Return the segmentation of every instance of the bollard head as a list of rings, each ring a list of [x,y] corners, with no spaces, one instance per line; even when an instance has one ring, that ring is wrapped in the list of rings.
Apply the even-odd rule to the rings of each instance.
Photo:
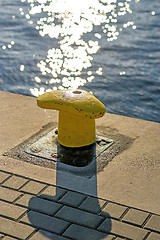
[[[37,102],[38,106],[42,108],[49,109],[59,110],[58,138],[57,139],[59,143],[67,147],[80,147],[84,146],[89,145],[95,142],[95,119],[101,117],[105,114],[106,110],[105,106],[98,100],[95,96],[88,92],[83,90],[58,90],[49,92],[43,94],[37,98]]]
[[[39,107],[47,109],[51,109],[63,111],[67,112],[71,114],[76,114],[80,116],[81,117],[93,119],[99,118],[103,116],[105,114],[106,110],[105,106],[98,100],[95,96],[88,92],[83,90],[57,90],[49,92],[43,94],[37,98],[37,103]]]

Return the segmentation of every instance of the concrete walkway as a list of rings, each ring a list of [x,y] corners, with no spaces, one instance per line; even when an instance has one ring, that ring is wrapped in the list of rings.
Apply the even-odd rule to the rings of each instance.
[[[0,226],[0,239],[9,240],[17,239],[34,240],[52,239],[57,240],[71,239],[88,240],[98,240],[102,239],[107,240],[133,239],[138,240],[160,240],[160,193],[159,189],[160,181],[160,124],[156,123],[109,114],[97,121],[97,129],[98,133],[114,140],[113,147],[104,152],[101,157],[94,174],[90,177],[60,168],[58,164],[44,166],[43,162],[34,160],[33,158],[26,159],[18,154],[16,155],[9,154],[12,149],[16,149],[29,139],[34,139],[35,136],[41,129],[42,133],[48,124],[52,122],[57,125],[57,113],[54,111],[46,111],[36,106],[36,99],[4,92],[0,92],[1,109],[0,124]]]

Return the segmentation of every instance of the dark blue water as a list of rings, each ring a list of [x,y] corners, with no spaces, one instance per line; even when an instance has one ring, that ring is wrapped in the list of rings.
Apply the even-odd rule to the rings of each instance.
[[[50,90],[57,89],[79,88],[90,91],[106,105],[108,112],[122,115],[160,122],[160,0],[110,0],[106,1],[92,0],[20,0],[0,0],[0,90],[27,95],[36,96]]]

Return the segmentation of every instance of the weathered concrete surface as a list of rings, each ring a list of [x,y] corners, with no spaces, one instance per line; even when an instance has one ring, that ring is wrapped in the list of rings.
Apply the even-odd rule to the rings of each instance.
[[[98,175],[98,195],[102,196],[102,195],[109,199],[113,199],[118,202],[124,203],[128,203],[135,207],[143,209],[152,211],[160,214],[160,190],[159,192],[160,179],[160,124],[152,122],[146,121],[108,114],[108,117],[106,114],[106,122],[105,119],[98,122],[102,126],[106,126],[114,129],[124,135],[129,136],[135,139],[133,143],[130,148],[124,151],[115,157],[113,161],[105,168],[105,170]]]
[[[56,172],[46,168],[46,172],[44,174],[44,169],[38,166],[29,164],[24,162],[18,161],[15,159],[2,156],[3,153],[7,151],[21,143],[39,131],[45,125],[50,122],[54,121],[58,122],[57,117],[58,116],[56,111],[51,111],[43,110],[38,107],[36,103],[36,98],[28,97],[20,95],[10,93],[6,92],[0,92],[1,111],[0,118],[0,152],[1,158],[0,165],[0,169],[5,170],[11,171],[18,174],[18,173],[30,177],[35,177],[44,180],[54,183],[56,182]]]
[[[133,143],[130,147],[119,154],[106,166],[104,170],[97,175],[97,179],[93,179],[96,185],[98,197],[104,198],[110,200],[148,211],[160,214],[160,193],[159,189],[160,181],[160,142],[159,138],[160,134],[160,124],[111,114],[107,114],[102,118],[97,120],[97,127],[106,134],[112,132],[125,135],[133,139]],[[37,107],[35,98],[18,95],[4,92],[0,92],[1,109],[0,120],[0,156],[1,154],[0,169],[3,170],[8,171],[53,184],[57,183],[56,171],[51,169],[45,168],[24,162],[1,155],[6,151],[21,143],[36,133],[45,125],[50,122],[57,122],[57,112],[50,110],[44,110]],[[71,178],[71,184],[76,184],[83,185],[83,180],[81,183],[80,179],[75,177],[73,182]],[[63,176],[60,182],[65,181],[74,176]],[[70,187],[74,190],[74,185]],[[78,187],[80,192],[83,187],[82,188]],[[70,184],[69,179],[67,184]]]

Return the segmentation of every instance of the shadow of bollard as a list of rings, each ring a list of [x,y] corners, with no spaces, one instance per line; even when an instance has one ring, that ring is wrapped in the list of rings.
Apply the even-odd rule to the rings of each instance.
[[[67,164],[73,164],[75,158],[75,166],[77,161],[75,157],[75,149],[72,157],[72,152],[68,151],[67,156],[68,161],[65,165],[66,159],[65,151],[63,147],[58,146],[58,152],[59,160],[57,161],[56,180],[56,188],[50,186],[38,196],[30,199],[28,208],[31,210],[28,213],[28,219],[32,226],[38,228],[38,232],[32,237],[33,240],[37,239],[41,240],[50,239],[59,240],[72,239],[83,240],[81,239],[89,240],[112,239],[110,234],[112,226],[110,215],[106,213],[103,213],[103,209],[107,202],[97,197],[97,168],[95,154],[96,145],[91,146],[91,152],[89,151],[79,155],[81,159],[85,157],[81,167],[72,166]],[[87,156],[86,153],[92,156],[92,161],[88,161],[86,167],[84,163]],[[104,221],[106,222],[105,233],[99,230],[99,226],[103,223],[103,230],[104,228]]]

